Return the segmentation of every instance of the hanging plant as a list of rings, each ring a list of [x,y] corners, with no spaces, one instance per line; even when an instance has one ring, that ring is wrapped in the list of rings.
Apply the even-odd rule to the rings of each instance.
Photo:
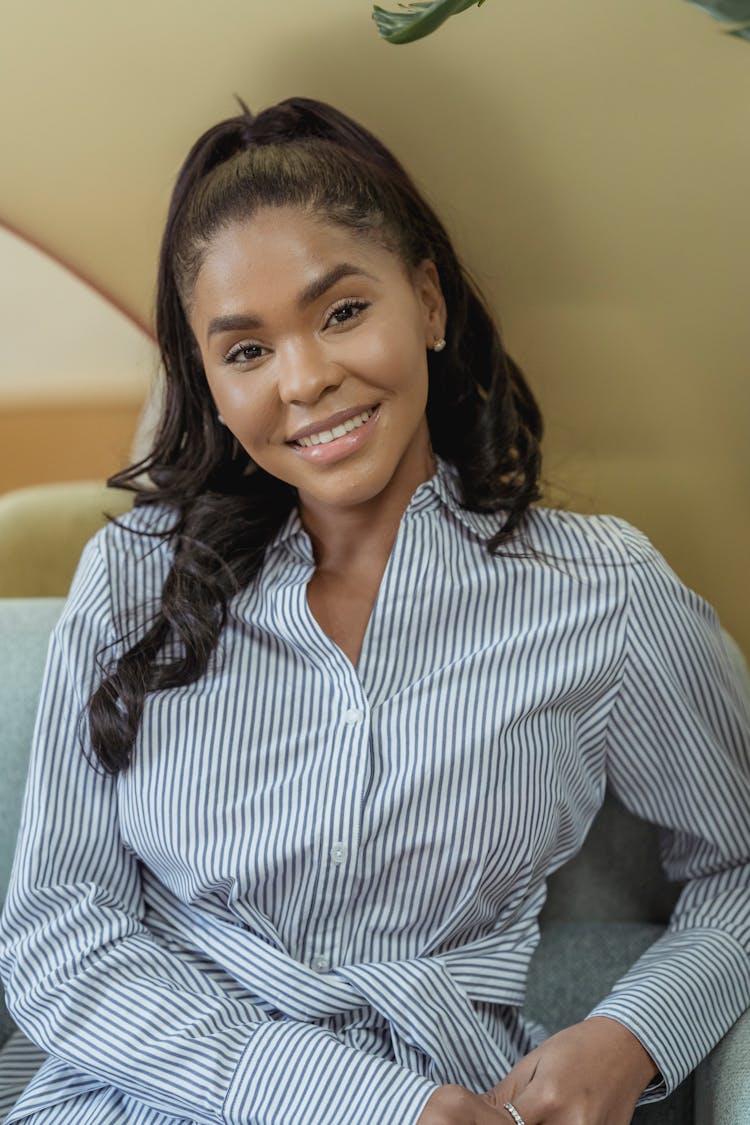
[[[723,22],[736,25],[727,30],[727,34],[750,41],[750,0],[688,0],[693,4],[705,11],[715,18]]]
[[[390,43],[399,44],[411,42],[431,34],[450,17],[475,6],[481,6],[486,0],[436,0],[423,2],[413,1],[400,4],[400,11],[391,11],[375,5],[373,11],[373,17],[380,35]],[[733,26],[725,30],[727,34],[750,41],[750,0],[688,0],[693,4],[707,12],[716,19]]]
[[[480,6],[486,0],[427,0],[427,2],[409,2],[401,4],[402,12],[392,12],[375,4],[372,15],[381,36],[391,43],[400,44],[410,42],[428,35],[434,31],[450,17],[476,5]]]

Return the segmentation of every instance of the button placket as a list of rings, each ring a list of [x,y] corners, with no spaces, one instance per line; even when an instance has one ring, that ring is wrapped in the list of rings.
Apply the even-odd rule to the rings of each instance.
[[[343,746],[343,755],[350,763],[331,789],[332,800],[328,808],[328,839],[321,857],[322,868],[315,916],[310,918],[307,936],[307,962],[316,973],[327,973],[341,952],[346,928],[339,922],[352,891],[351,879],[354,873],[348,866],[355,853],[361,830],[359,819],[361,811],[359,796],[367,778],[368,705],[359,683],[349,683],[336,723]],[[348,772],[357,763],[356,773]],[[349,780],[342,783],[346,772]]]
[[[359,820],[361,805],[358,796],[366,789],[369,769],[369,737],[368,730],[362,728],[369,728],[369,707],[361,685],[357,680],[354,700],[341,712],[341,719],[350,732],[347,736],[347,742],[360,761],[356,788],[346,794],[346,807],[339,806],[336,817],[339,827],[339,835],[333,837],[329,852],[331,862],[340,868],[356,851],[361,831],[361,824]]]

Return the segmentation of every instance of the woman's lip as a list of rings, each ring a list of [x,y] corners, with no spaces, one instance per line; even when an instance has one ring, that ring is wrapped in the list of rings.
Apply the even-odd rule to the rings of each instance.
[[[287,444],[294,444],[304,437],[334,429],[337,426],[361,414],[375,409],[378,404],[367,404],[338,412],[326,419],[308,425],[299,429],[287,440]]]
[[[292,445],[295,454],[307,461],[317,465],[327,465],[345,458],[368,442],[380,417],[380,406],[378,405],[369,419],[364,424],[329,442],[310,446]]]

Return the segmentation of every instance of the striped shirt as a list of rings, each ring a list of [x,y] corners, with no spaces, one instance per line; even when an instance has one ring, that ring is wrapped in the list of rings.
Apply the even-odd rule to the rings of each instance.
[[[461,508],[454,470],[440,461],[436,475],[417,489],[402,519],[355,668],[317,624],[305,600],[315,561],[296,508],[270,543],[257,581],[234,598],[212,670],[193,685],[149,694],[131,768],[115,780],[89,767],[80,751],[80,711],[97,680],[96,652],[121,650],[123,636],[148,623],[170,565],[169,547],[130,534],[167,514],[141,508],[98,534],[87,547],[50,647],[14,871],[3,917],[2,964],[10,1009],[18,1023],[50,1055],[7,1121],[54,1104],[54,1122],[81,1121],[87,1097],[124,1099],[133,1111],[110,1120],[285,1125],[413,1125],[436,1085],[455,1081],[478,1092],[495,1085],[541,1033],[521,1015],[529,959],[536,945],[546,877],[579,850],[609,783],[629,809],[665,828],[664,862],[669,876],[688,881],[669,928],[594,1011],[625,1023],[645,1045],[661,1071],[647,1098],[672,1090],[750,1004],[750,760],[747,700],[733,670],[713,610],[679,581],[644,537],[621,520],[535,509],[527,531],[533,553],[489,556],[485,544],[498,519]]]

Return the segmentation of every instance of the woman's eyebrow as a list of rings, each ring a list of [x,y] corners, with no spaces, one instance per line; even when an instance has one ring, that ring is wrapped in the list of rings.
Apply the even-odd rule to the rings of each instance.
[[[304,309],[322,296],[341,279],[350,276],[362,276],[377,281],[376,277],[362,268],[346,262],[342,262],[311,281],[297,296],[297,305],[299,309]],[[207,333],[208,338],[217,333],[230,331],[259,329],[264,326],[261,318],[251,313],[243,313],[215,317],[209,323]]]
[[[298,307],[302,309],[315,301],[337,282],[346,276],[363,276],[378,281],[376,277],[360,267],[343,261],[329,270],[318,278],[309,283],[298,296],[297,301]]]

